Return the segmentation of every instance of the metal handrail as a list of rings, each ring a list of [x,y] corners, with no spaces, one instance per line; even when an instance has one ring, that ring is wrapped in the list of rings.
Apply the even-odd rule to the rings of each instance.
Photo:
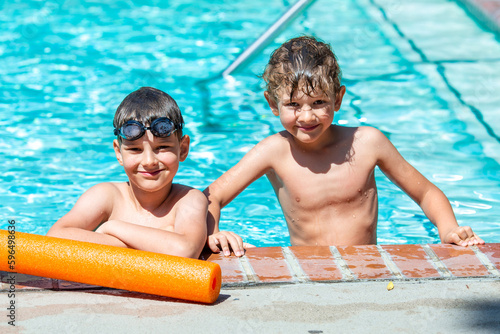
[[[293,19],[310,5],[315,0],[299,0],[291,7],[271,26],[255,41],[242,53],[222,72],[222,76],[225,77],[229,76],[240,67],[250,61],[255,55],[269,44],[277,34],[279,34]]]

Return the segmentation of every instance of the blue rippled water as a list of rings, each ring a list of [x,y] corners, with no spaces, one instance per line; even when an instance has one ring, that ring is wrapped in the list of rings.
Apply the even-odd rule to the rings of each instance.
[[[82,192],[98,182],[126,180],[112,150],[112,119],[117,106],[126,95],[141,86],[154,86],[171,94],[178,102],[185,116],[187,132],[192,138],[191,152],[175,181],[203,189],[234,164],[257,142],[282,129],[263,99],[263,85],[257,75],[261,73],[271,51],[288,38],[303,34],[313,34],[332,44],[341,65],[348,93],[335,121],[348,126],[371,125],[383,130],[406,158],[448,195],[460,223],[469,225],[488,242],[498,242],[500,234],[500,153],[498,106],[500,102],[500,44],[493,34],[485,30],[453,1],[318,0],[247,66],[231,78],[199,82],[216,76],[292,4],[288,1],[111,1],[5,1],[0,3],[0,82],[0,153],[3,167],[0,174],[0,228],[6,228],[9,219],[15,219],[19,231],[44,234],[53,223],[70,209]],[[223,210],[222,228],[234,230],[256,245],[289,245],[288,235],[281,209],[267,180],[259,179]],[[379,172],[377,178],[380,202],[378,243],[439,243],[437,231],[412,201]]]

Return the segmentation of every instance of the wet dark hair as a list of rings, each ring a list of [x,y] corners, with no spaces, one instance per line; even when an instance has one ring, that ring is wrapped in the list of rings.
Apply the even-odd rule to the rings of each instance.
[[[291,39],[283,44],[271,54],[270,59],[266,67],[262,77],[266,83],[266,90],[275,101],[277,101],[278,92],[283,89],[290,90],[290,101],[297,89],[301,89],[305,94],[310,96],[314,92],[323,92],[331,98],[335,98],[340,89],[341,71],[334,53],[329,45],[311,36],[302,36]]]
[[[131,93],[121,102],[116,111],[113,122],[113,126],[117,129],[121,127],[126,122],[130,120],[135,120],[141,122],[146,126],[150,126],[151,122],[160,117],[168,117],[174,124],[177,129],[175,133],[180,140],[182,137],[182,129],[184,125],[184,121],[180,110],[176,102],[171,96],[164,92],[155,88],[149,87],[143,87]],[[122,143],[122,138],[118,136],[119,143]]]

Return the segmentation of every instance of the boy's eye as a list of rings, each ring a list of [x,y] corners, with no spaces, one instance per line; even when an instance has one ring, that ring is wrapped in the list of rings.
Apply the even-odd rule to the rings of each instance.
[[[136,147],[127,147],[125,148],[127,151],[136,152],[140,152],[141,150],[140,148]]]
[[[321,105],[327,102],[323,100],[317,100],[313,103],[316,105]]]
[[[288,107],[297,107],[298,105],[298,103],[294,102],[288,102],[290,103],[286,103],[285,106]]]
[[[158,150],[163,151],[167,150],[171,150],[173,146],[171,145],[162,145],[155,148]]]

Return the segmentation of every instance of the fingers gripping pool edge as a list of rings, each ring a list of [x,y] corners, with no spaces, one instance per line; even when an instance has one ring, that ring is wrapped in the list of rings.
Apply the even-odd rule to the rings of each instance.
[[[212,303],[216,301],[220,293],[221,281],[221,270],[219,265],[215,263],[199,260],[117,247],[19,232],[15,232],[14,239],[8,231],[0,230],[0,249],[5,258],[0,257],[0,270],[101,286],[140,292],[205,303]],[[9,251],[15,250],[15,270],[8,265],[7,256]]]

